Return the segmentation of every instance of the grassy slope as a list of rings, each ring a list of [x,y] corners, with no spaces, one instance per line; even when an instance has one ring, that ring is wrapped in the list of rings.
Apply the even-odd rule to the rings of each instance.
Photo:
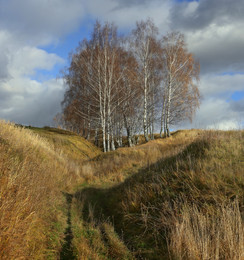
[[[150,259],[169,259],[170,255],[174,259],[243,259],[244,255],[243,221],[240,211],[243,215],[244,199],[244,131],[238,131],[228,132],[180,131],[168,140],[156,140],[131,149],[123,149],[95,158],[95,164],[89,166],[90,180],[97,185],[91,185],[76,192],[75,197],[76,210],[76,223],[80,218],[80,227],[74,226],[74,232],[79,234],[73,239],[79,255],[96,259],[102,259],[101,255],[105,255],[109,260],[109,253],[105,254],[104,249],[107,240],[102,238],[104,233],[103,228],[104,223],[112,222],[118,237],[122,238],[131,252],[131,257]],[[128,259],[129,257],[122,254],[116,259]],[[87,255],[84,255],[84,247],[88,251]],[[87,241],[85,247],[83,240]],[[98,256],[94,257],[94,251]]]
[[[0,197],[0,229],[1,233],[0,246],[0,259],[14,259],[18,256],[24,259],[56,259],[60,253],[61,259],[132,259],[136,258],[149,259],[169,259],[169,255],[174,259],[242,259],[243,250],[243,221],[240,216],[244,206],[243,151],[243,131],[229,132],[178,131],[170,139],[159,139],[131,148],[124,148],[105,154],[83,139],[69,132],[46,128],[21,129],[0,121]],[[66,196],[62,195],[61,191],[66,192]]]
[[[66,190],[68,184],[72,182],[72,176],[76,176],[79,172],[78,157],[80,162],[85,159],[94,157],[101,152],[84,139],[70,133],[65,133],[61,131],[48,129],[32,129],[32,131],[1,121],[0,124],[0,235],[0,259],[56,259],[62,246],[62,241],[64,237],[64,230],[66,227],[67,208],[65,199],[61,191]]]
[[[55,150],[59,151],[62,150],[65,155],[65,156],[74,161],[81,161],[89,159],[100,154],[102,152],[94,146],[94,145],[82,138],[78,135],[72,132],[54,128],[44,127],[45,128],[30,127],[29,129],[40,136],[45,138],[47,141],[53,145]]]

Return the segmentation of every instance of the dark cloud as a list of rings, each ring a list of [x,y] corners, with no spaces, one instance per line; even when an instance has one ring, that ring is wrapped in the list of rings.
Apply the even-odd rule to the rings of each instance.
[[[237,0],[233,1],[225,0],[200,0],[200,1],[176,3],[171,9],[170,16],[170,29],[182,31],[186,36],[190,49],[200,61],[202,74],[211,72],[216,73],[227,71],[231,71],[240,72],[244,71],[244,54],[243,50],[244,42],[243,32],[244,22],[244,7],[243,0]]]
[[[84,15],[84,10],[82,1],[78,0],[28,0],[0,0],[0,29],[8,30],[18,36],[18,41],[22,41],[26,44],[32,44],[37,45],[49,43],[52,41],[78,27]]]
[[[229,104],[231,104],[231,109],[238,112],[241,112],[244,117],[244,98],[240,99],[242,100],[237,101],[233,101]]]
[[[118,8],[125,8],[125,7],[127,8],[135,6],[139,6],[151,3],[153,1],[149,0],[114,0],[112,1],[118,4]]]
[[[6,107],[8,103],[11,99],[12,95],[11,92],[7,91],[1,87],[0,88],[0,111],[5,108],[6,108]]]
[[[6,53],[5,52],[1,52],[3,53],[0,53],[0,82],[7,80],[9,78],[9,74],[8,69],[9,59]]]
[[[204,97],[200,109],[195,116],[194,127],[204,128],[214,126],[225,129],[236,127],[235,118],[243,117],[244,100],[227,102],[233,92],[243,90],[242,84],[244,77],[241,73],[237,74],[224,75],[224,72],[244,72],[244,36],[243,32],[244,24],[244,7],[243,0],[216,0],[184,1],[180,2],[167,0],[103,0],[93,0],[87,1],[78,0],[0,0],[0,117],[23,124],[40,126],[52,124],[52,119],[55,114],[60,111],[60,103],[63,98],[64,90],[61,83],[54,80],[40,83],[35,80],[35,73],[36,69],[50,70],[61,61],[57,55],[47,53],[37,47],[46,44],[57,44],[60,38],[70,33],[79,26],[84,17],[98,19],[102,21],[114,21],[120,29],[128,31],[135,26],[135,21],[152,17],[163,34],[171,29],[179,31],[185,34],[189,49],[201,63],[201,81],[200,90]]]
[[[243,15],[244,11],[244,7],[243,0],[237,0],[233,1],[227,0],[201,0],[198,2],[185,2],[179,3],[173,6],[171,10],[171,24],[174,29],[191,30],[197,30],[202,29],[209,26],[209,24],[215,23],[221,25],[232,23],[240,20],[244,21],[244,17]]]
[[[194,51],[196,58],[200,61],[201,67],[201,74],[209,73],[234,72],[240,73],[238,72],[244,72],[244,56],[243,47],[244,42],[237,41],[233,42],[229,41],[225,42],[214,44],[209,43],[208,46],[204,46],[200,47],[200,46]]]

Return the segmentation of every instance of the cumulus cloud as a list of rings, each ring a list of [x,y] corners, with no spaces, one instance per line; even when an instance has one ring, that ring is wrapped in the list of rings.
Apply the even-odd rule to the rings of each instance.
[[[186,35],[188,43],[190,49],[196,56],[200,61],[202,74],[214,72],[215,73],[220,73],[225,71],[238,72],[243,72],[244,64],[244,54],[243,50],[244,40],[243,32],[244,22],[242,23],[240,22],[227,25],[221,25],[211,24],[207,27],[203,29],[199,30],[195,32],[187,32]]]
[[[43,50],[36,48],[27,46],[23,46],[25,47],[20,48],[15,51],[12,52],[11,65],[10,64],[9,69],[11,72],[13,77],[16,77],[24,75],[30,75],[34,74],[36,69],[38,69],[51,70],[55,64],[64,62],[63,59],[58,56],[54,54],[50,54]]]
[[[21,78],[23,79],[11,80],[7,83],[5,83],[1,86],[0,97],[0,117],[8,119],[12,121],[26,125],[33,125],[37,126],[50,125],[52,124],[52,120],[56,113],[61,110],[60,103],[64,94],[63,82],[60,80],[51,80],[44,82],[40,83],[34,80],[27,79]]]
[[[34,0],[0,0],[0,29],[11,31],[14,35],[18,37],[18,41],[26,44],[41,45],[49,43],[68,33],[78,27],[84,15],[84,9],[82,1],[78,0]]]
[[[60,40],[82,25],[82,21],[88,18],[89,24],[96,19],[113,22],[125,33],[132,29],[137,21],[151,17],[159,28],[160,32],[164,34],[171,29],[184,33],[190,50],[201,63],[201,74],[200,89],[203,99],[200,109],[197,113],[193,125],[185,124],[184,127],[212,127],[225,129],[230,128],[237,128],[239,122],[244,116],[244,100],[233,101],[231,97],[234,91],[244,91],[244,54],[243,50],[244,42],[243,28],[244,24],[244,6],[241,0],[232,1],[226,0],[175,1],[165,0],[106,0],[102,1],[96,0],[87,1],[81,0],[0,0],[0,117],[20,123],[40,126],[50,124],[54,115],[60,110],[60,103],[63,98],[64,90],[62,81],[56,81],[54,74],[53,79],[38,81],[36,75],[37,70],[51,71],[58,64],[63,64],[64,60],[55,53],[50,53],[40,48],[49,44],[59,44]]]
[[[183,30],[197,30],[201,29],[206,28],[211,24],[226,25],[240,21],[243,21],[243,17],[244,7],[242,0],[228,1],[230,0],[199,0],[201,1],[187,2],[180,2],[173,6],[171,10],[171,22],[173,26]]]
[[[116,23],[120,28],[125,29],[130,29],[134,27],[136,21],[144,20],[150,17],[154,20],[155,24],[159,26],[162,31],[168,31],[168,18],[172,2],[169,0],[162,1],[158,0],[148,1],[150,0],[145,0],[141,1],[137,0],[130,1],[116,0],[106,0],[104,1],[94,0],[86,2],[86,7],[88,11],[94,18],[98,18],[104,21],[112,21]]]
[[[212,98],[218,98],[229,99],[231,96],[233,92],[240,91],[244,90],[244,74],[225,75],[221,75],[217,73],[216,74],[210,73],[212,74],[207,74],[202,76],[199,88],[205,99]]]
[[[209,98],[202,101],[201,108],[197,113],[196,116],[196,121],[195,119],[194,125],[199,128],[214,128],[219,129],[221,125],[224,129],[233,128],[237,128],[238,126],[238,112],[231,109],[231,104],[220,98]]]
[[[221,129],[225,130],[230,129],[239,129],[241,124],[243,123],[244,113],[244,99],[237,101],[231,99],[233,93],[238,92],[244,90],[244,75],[240,74],[236,75],[222,75],[210,73],[202,76],[200,81],[199,88],[202,98],[200,107],[196,114],[192,124],[186,122],[178,127],[185,128],[194,128],[217,129]]]
[[[202,0],[189,2],[186,1],[175,3],[170,10],[170,29],[184,32],[188,44],[189,50],[194,53],[196,58],[200,61],[201,69],[201,79],[199,87],[203,97],[202,103],[192,126],[205,128],[232,129],[238,128],[244,117],[243,108],[242,104],[243,100],[237,101],[231,99],[233,93],[237,91],[244,91],[244,54],[243,50],[244,42],[243,30],[244,24],[244,6],[242,0],[231,1],[227,0]],[[191,127],[188,123],[184,127]]]
[[[35,77],[36,69],[50,70],[58,63],[63,63],[63,59],[54,54],[50,54],[40,49],[28,46],[24,46],[12,50],[9,55],[8,60],[2,61],[0,58],[0,63],[5,70],[4,74],[7,74],[1,82],[0,80],[0,117],[23,124],[42,126],[44,124],[51,124],[53,116],[60,110],[60,103],[63,97],[64,91],[62,82],[54,80],[39,82],[30,78],[30,76]]]
[[[184,2],[176,4],[171,8],[170,18],[171,24],[171,28],[175,30],[179,30],[186,34],[187,40],[191,51],[196,54],[196,56],[201,61],[202,73],[229,71],[243,71],[244,57],[243,47],[244,43],[243,29],[244,25],[244,18],[243,14],[244,10],[243,0],[230,1],[228,0],[202,0],[197,2]]]
[[[0,0],[0,47],[1,51],[0,56],[0,117],[9,120],[24,124],[29,124],[41,126],[47,124],[51,124],[53,116],[60,110],[60,103],[63,97],[64,92],[62,82],[56,80],[56,74],[50,81],[38,82],[35,78],[37,70],[51,71],[55,65],[64,63],[63,59],[54,53],[49,53],[39,47],[52,43],[58,43],[60,38],[78,28],[84,16],[84,9],[82,1],[78,0],[24,0],[20,1],[16,0]]]

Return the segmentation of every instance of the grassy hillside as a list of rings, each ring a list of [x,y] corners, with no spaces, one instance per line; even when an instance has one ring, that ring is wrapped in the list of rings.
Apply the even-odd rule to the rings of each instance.
[[[71,177],[79,174],[79,166],[75,164],[79,156],[81,162],[85,158],[91,158],[101,152],[82,138],[73,135],[69,133],[53,132],[49,129],[42,129],[28,130],[0,120],[0,259],[56,259],[62,247],[64,236],[64,231],[67,225],[67,208],[66,201],[62,193],[71,181]],[[73,149],[74,153],[69,152]]]
[[[72,132],[54,128],[47,127],[41,128],[33,127],[29,127],[30,130],[35,133],[47,140],[53,147],[55,151],[63,151],[63,153],[67,158],[72,160],[75,161],[79,161],[92,158],[95,156],[100,154],[101,152],[99,149],[89,142],[83,138],[82,138],[78,135]]]
[[[84,139],[70,132],[48,128],[36,128],[24,129],[4,122],[0,122],[0,244],[0,259],[179,259],[244,259],[244,236],[243,232],[244,212],[244,131],[231,131],[227,132],[192,130],[177,131],[169,138],[156,140],[131,148],[123,148],[105,154]]]
[[[97,184],[86,187],[75,193],[74,200],[76,207],[74,211],[75,222],[81,224],[73,226],[75,236],[74,243],[80,259],[103,259],[100,255],[105,255],[109,259],[110,251],[116,248],[120,248],[121,241],[126,247],[113,253],[113,259],[128,259],[132,258],[145,259],[243,259],[244,253],[243,221],[244,203],[244,131],[222,132],[212,131],[208,132],[200,131],[179,131],[171,138],[167,140],[158,140],[130,149],[122,149],[110,154],[104,155],[95,163],[99,164],[100,173],[90,165],[90,172],[97,176],[93,179]],[[104,232],[104,224],[108,225],[112,223],[113,228],[110,237],[118,236],[121,240],[116,245],[111,248],[106,229]],[[109,161],[111,166],[106,166]],[[116,174],[121,178],[115,178]]]

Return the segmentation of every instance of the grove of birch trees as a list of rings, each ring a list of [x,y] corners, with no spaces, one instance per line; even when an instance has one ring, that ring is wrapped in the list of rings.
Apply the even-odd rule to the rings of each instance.
[[[187,119],[191,120],[199,104],[200,97],[197,84],[199,79],[199,65],[194,59],[193,54],[188,52],[183,35],[175,32],[169,33],[163,37],[159,35],[158,29],[150,19],[136,23],[135,28],[128,37],[119,36],[116,26],[110,23],[101,24],[97,21],[89,39],[84,39],[70,56],[70,66],[63,71],[63,76],[67,87],[62,105],[63,109],[62,117],[65,125],[88,139],[93,138],[96,145],[101,141],[104,152],[107,152],[123,145],[123,136],[127,136],[127,144],[132,147],[138,140],[138,134],[143,133],[146,141],[154,138],[155,131],[160,132],[161,137],[170,137],[170,127],[174,126]]]

